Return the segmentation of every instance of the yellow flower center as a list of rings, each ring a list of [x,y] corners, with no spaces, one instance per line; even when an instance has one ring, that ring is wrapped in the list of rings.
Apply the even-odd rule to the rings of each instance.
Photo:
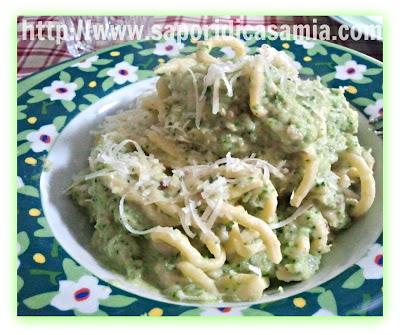
[[[151,309],[148,313],[149,316],[162,316],[163,314],[163,309],[159,308],[155,308]]]
[[[39,209],[35,208],[31,208],[29,211],[29,215],[35,217],[39,216],[41,213],[41,211]]]
[[[37,160],[35,158],[31,157],[27,157],[25,160],[25,163],[31,165],[35,165],[37,164]]]
[[[29,117],[27,120],[27,121],[29,124],[33,124],[37,122],[37,118],[35,117]]]
[[[351,94],[356,94],[358,90],[357,89],[357,88],[351,85],[350,85],[346,87],[346,91]]]
[[[46,259],[44,255],[40,253],[35,253],[33,256],[33,260],[37,263],[41,264],[45,263]]]
[[[298,297],[293,299],[293,303],[296,307],[300,308],[304,308],[306,304],[306,300],[305,299],[301,297]]]

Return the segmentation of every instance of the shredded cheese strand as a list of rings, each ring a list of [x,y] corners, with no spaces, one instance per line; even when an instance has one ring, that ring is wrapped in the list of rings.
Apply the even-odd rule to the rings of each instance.
[[[124,228],[129,232],[134,235],[144,235],[149,234],[155,232],[159,230],[160,226],[155,227],[145,230],[141,231],[134,228],[130,225],[124,211],[124,205],[125,195],[121,197],[119,204],[119,212],[120,220]]]
[[[307,211],[314,205],[311,204],[307,204],[300,206],[292,215],[284,220],[281,221],[276,223],[270,224],[270,227],[273,229],[278,229],[283,227],[291,223],[297,219],[298,217],[302,215]]]

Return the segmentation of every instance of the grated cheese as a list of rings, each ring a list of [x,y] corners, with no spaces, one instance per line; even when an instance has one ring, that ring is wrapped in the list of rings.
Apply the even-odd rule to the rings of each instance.
[[[84,176],[84,180],[86,181],[88,180],[95,179],[95,178],[109,175],[113,173],[114,172],[108,169],[104,169],[102,170],[96,171],[88,174]]]
[[[211,64],[208,69],[207,73],[203,80],[204,87],[200,97],[200,102],[204,99],[206,91],[208,87],[213,86],[212,107],[212,114],[218,114],[219,110],[219,95],[220,85],[221,79],[223,82],[227,90],[227,96],[232,98],[233,94],[233,78],[229,82],[227,78],[226,73],[230,73],[239,70],[244,65],[243,61],[238,64],[227,63],[223,63]]]
[[[291,215],[291,216],[282,221],[273,224],[269,224],[272,229],[277,229],[281,228],[294,221],[300,216],[302,215],[314,205],[310,204],[306,204],[301,206]]]
[[[189,226],[191,226],[190,218],[190,214],[189,210],[185,207],[186,208],[183,208],[179,214],[180,222],[186,234],[187,235],[191,238],[193,238],[197,235],[191,231]]]
[[[134,235],[145,235],[156,231],[159,230],[159,226],[155,227],[145,230],[141,231],[134,228],[130,225],[127,218],[125,214],[124,205],[125,195],[121,197],[119,204],[119,210],[120,220],[124,228],[129,232]]]
[[[260,268],[251,264],[249,264],[248,267],[249,270],[254,273],[260,277],[262,277],[262,272]]]
[[[191,75],[194,88],[195,92],[196,114],[195,120],[195,124],[197,128],[200,128],[200,124],[202,116],[202,106],[200,105],[200,101],[199,97],[197,81],[195,76],[192,70],[188,67],[187,70],[190,74]]]

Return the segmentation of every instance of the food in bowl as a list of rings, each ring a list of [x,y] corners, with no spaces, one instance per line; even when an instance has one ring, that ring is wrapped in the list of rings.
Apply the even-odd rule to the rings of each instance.
[[[328,89],[317,79],[301,79],[292,61],[286,54],[264,44],[255,55],[247,55],[244,45],[237,39],[225,37],[199,42],[196,53],[169,61],[157,67],[156,72],[159,76],[155,90],[140,97],[135,107],[108,117],[94,134],[94,144],[89,157],[89,167],[74,177],[70,193],[77,204],[85,209],[94,228],[92,246],[102,263],[130,279],[140,278],[173,300],[190,302],[257,301],[273,282],[279,284],[306,280],[318,271],[322,255],[329,252],[336,234],[368,211],[374,200],[375,188],[373,173],[374,157],[358,141],[358,114],[345,99],[342,88]],[[230,46],[236,53],[232,60],[211,56],[212,48]]]

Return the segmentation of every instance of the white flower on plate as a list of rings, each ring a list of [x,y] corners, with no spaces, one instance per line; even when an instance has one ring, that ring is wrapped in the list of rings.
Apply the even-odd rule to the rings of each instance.
[[[375,103],[368,106],[364,109],[364,111],[368,116],[369,114],[369,119],[370,121],[378,119],[378,118],[383,116],[383,101],[382,99],[378,99]]]
[[[71,83],[65,83],[64,81],[56,80],[51,83],[51,86],[45,87],[42,90],[44,93],[50,95],[50,99],[51,101],[58,100],[64,100],[71,101],[75,96],[76,95],[75,91],[77,88],[77,84],[73,82]]]
[[[300,45],[302,45],[304,49],[311,49],[315,46],[315,42],[309,40],[299,39],[300,40],[295,40],[295,44]]]
[[[108,298],[111,292],[110,288],[102,285],[98,285],[98,279],[89,275],[84,275],[77,282],[66,280],[59,281],[59,293],[51,300],[50,304],[58,309],[63,311],[75,309],[82,313],[91,314],[97,311],[99,307],[99,300]]]
[[[45,150],[49,150],[57,136],[58,136],[58,132],[56,128],[53,124],[49,124],[49,125],[42,126],[38,131],[34,131],[28,134],[26,138],[30,143],[31,141],[31,149],[35,152],[41,152]]]
[[[21,177],[19,176],[17,176],[17,189],[19,189],[23,187],[24,185],[25,187],[25,185]]]
[[[363,74],[366,70],[367,68],[365,65],[359,64],[355,61],[354,60],[350,60],[343,64],[344,65],[339,65],[335,66],[336,71],[335,78],[341,80],[349,80],[347,79],[355,80],[359,80],[363,79]]]
[[[180,53],[180,49],[184,48],[184,44],[180,42],[178,42],[174,39],[170,39],[163,42],[157,42],[155,46],[155,50],[152,52],[156,55],[161,56],[175,57],[179,55]]]
[[[207,308],[203,310],[200,314],[202,316],[242,316],[242,310],[246,309],[246,307],[236,308],[224,307],[226,308]]]
[[[127,62],[123,61],[115,65],[115,67],[108,70],[107,74],[108,76],[113,77],[115,83],[119,84],[119,85],[123,84],[128,81],[133,82],[137,81],[138,77],[137,75],[138,67],[134,66],[133,66]]]
[[[326,309],[320,308],[322,309],[320,309],[312,315],[315,316],[336,316],[335,314],[330,311]]]
[[[377,243],[372,246],[364,257],[359,260],[356,264],[362,268],[364,277],[366,279],[379,279],[383,277],[383,256],[382,245]]]
[[[82,69],[86,69],[91,67],[93,65],[91,64],[95,62],[98,60],[99,56],[96,55],[89,57],[80,61],[70,66],[73,67],[77,67]]]

